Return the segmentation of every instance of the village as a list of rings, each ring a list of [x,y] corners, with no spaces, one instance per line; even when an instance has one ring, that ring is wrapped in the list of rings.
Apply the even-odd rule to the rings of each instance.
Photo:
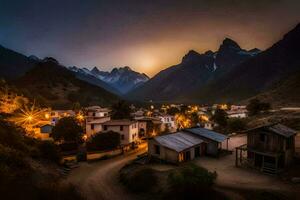
[[[256,184],[264,185],[262,189],[274,190],[282,184],[279,179],[282,175],[293,169],[299,158],[299,138],[297,131],[278,122],[263,123],[250,128],[245,125],[245,121],[257,113],[266,112],[271,116],[273,111],[267,105],[257,110],[251,109],[251,105],[239,105],[217,104],[210,106],[176,104],[150,105],[138,108],[125,102],[119,102],[111,107],[92,106],[63,110],[55,110],[48,108],[42,108],[34,104],[30,104],[26,98],[12,93],[3,92],[1,100],[1,112],[12,113],[8,120],[24,128],[29,136],[44,141],[54,142],[59,148],[63,156],[61,162],[64,167],[59,171],[68,181],[79,186],[84,193],[90,193],[85,184],[89,184],[89,179],[102,176],[107,178],[95,184],[94,189],[98,188],[95,193],[102,193],[104,199],[109,199],[115,195],[117,200],[122,191],[114,194],[113,190],[122,190],[118,185],[104,191],[98,184],[116,184],[102,181],[109,179],[108,175],[114,176],[118,173],[122,173],[123,167],[133,162],[135,166],[146,166],[163,171],[172,169],[192,163],[216,172],[218,176],[217,183],[223,187],[240,188],[239,182],[245,182],[248,186],[243,189],[254,188]],[[288,177],[289,184],[295,184],[300,181],[298,175],[294,173]],[[272,185],[264,184],[274,180]],[[284,189],[291,190],[285,184]],[[253,100],[252,104],[259,104]],[[105,174],[98,170],[105,170]],[[117,166],[113,165],[117,161]]]

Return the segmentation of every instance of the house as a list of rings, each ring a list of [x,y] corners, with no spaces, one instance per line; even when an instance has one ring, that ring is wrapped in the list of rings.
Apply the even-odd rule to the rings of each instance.
[[[158,136],[148,140],[148,154],[150,158],[154,158],[168,162],[173,163],[178,163],[186,161],[192,160],[197,157],[204,155],[204,149],[203,147],[204,141],[198,137],[185,132],[177,132],[166,135]]]
[[[164,128],[160,119],[159,118],[151,117],[136,117],[135,120],[138,121],[139,137],[142,138],[146,138],[150,137],[155,136],[160,133],[163,129]]]
[[[166,129],[167,128],[168,128],[170,132],[175,132],[177,129],[177,125],[175,121],[175,117],[171,115],[161,115],[157,117],[162,121],[162,122]]]
[[[203,128],[197,128],[199,127],[195,128],[184,129],[184,131],[192,134],[195,136],[199,137],[201,139],[206,142],[205,149],[205,151],[206,155],[217,156],[218,156],[223,146],[226,146],[227,151],[228,149],[228,143],[229,137],[223,134],[210,130]]]
[[[103,108],[99,106],[91,106],[86,108],[87,112],[86,119],[87,122],[92,121],[96,119],[102,118],[104,117],[108,117],[110,112],[111,112],[111,110],[107,108]]]
[[[93,135],[102,131],[103,129],[103,128],[102,124],[106,122],[111,120],[110,116],[106,116],[104,117],[98,117],[92,120],[91,117],[88,121],[87,119],[85,124],[86,128],[86,135],[87,137],[91,137]]]
[[[33,127],[34,135],[35,138],[43,140],[52,140],[52,137],[51,139],[50,135],[52,132],[53,126],[49,124],[40,124]]]
[[[133,145],[139,142],[139,135],[138,122],[136,121],[132,121],[127,119],[123,119],[121,120],[111,120],[103,123],[103,128],[102,132],[105,132],[112,131],[120,133],[121,137],[121,144],[122,146],[126,146]]]
[[[292,163],[295,150],[295,136],[297,132],[281,124],[277,123],[278,124],[273,124],[261,126],[250,130],[246,130],[247,136],[247,142],[248,143],[236,148],[236,166],[243,166],[252,167],[260,170],[264,172],[273,174],[277,173],[285,167]]]

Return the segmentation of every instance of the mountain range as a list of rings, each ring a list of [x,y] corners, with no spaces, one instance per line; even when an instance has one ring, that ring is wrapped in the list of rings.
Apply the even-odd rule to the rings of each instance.
[[[191,49],[182,59],[181,63],[170,67],[160,72],[142,86],[128,93],[128,97],[138,99],[158,101],[183,100],[185,96],[195,91],[198,87],[206,85],[224,76],[231,71],[234,70],[237,65],[257,55],[261,52],[259,49],[253,49],[248,51],[243,49],[234,41],[226,37],[217,52],[209,51],[201,54]],[[159,93],[155,91],[160,91]]]
[[[71,67],[69,67],[70,70],[74,72],[77,77],[86,81],[104,88],[116,94],[123,95],[136,88],[142,85],[149,80],[149,78],[146,74],[137,72],[132,70],[131,68],[127,66],[118,68],[114,68],[109,72],[105,71],[101,71],[96,67],[95,67],[91,70],[90,70],[86,68],[79,68],[75,66]]]
[[[282,39],[264,51],[257,49],[246,50],[240,47],[238,43],[226,37],[216,51],[207,51],[203,53],[199,53],[193,50],[188,51],[179,64],[164,69],[150,79],[147,75],[133,71],[130,67],[113,68],[110,72],[102,71],[96,67],[91,69],[75,67],[64,67],[53,58],[40,59],[35,56],[26,56],[4,47],[0,46],[0,77],[7,80],[29,96],[39,99],[49,105],[68,105],[77,101],[85,105],[93,103],[108,104],[122,98],[137,101],[171,102],[190,103],[203,103],[207,104],[225,102],[243,102],[256,97],[266,100],[278,105],[299,105],[300,99],[300,67],[300,24],[286,34]]]
[[[234,41],[228,38],[224,39],[217,52],[208,51],[202,54],[192,50],[187,53],[182,59],[181,63],[170,67],[160,72],[142,86],[130,92],[126,97],[130,99],[138,99],[146,101],[152,100],[158,102],[176,102],[199,103],[238,102],[246,99],[270,95],[269,98],[276,103],[294,105],[300,103],[295,100],[300,95],[292,93],[290,94],[286,93],[288,85],[294,85],[287,91],[296,90],[300,87],[299,81],[295,78],[300,68],[300,26],[299,24],[289,32],[279,41],[266,50],[261,51],[256,48],[248,51],[243,49]],[[286,98],[292,95],[296,98]],[[284,83],[286,87],[279,87]],[[160,91],[159,93],[154,91]]]

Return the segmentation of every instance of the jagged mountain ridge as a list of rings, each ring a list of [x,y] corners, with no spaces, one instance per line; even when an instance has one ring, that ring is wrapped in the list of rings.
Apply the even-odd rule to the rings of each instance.
[[[72,66],[74,67],[69,67],[70,70],[74,72],[84,74],[88,76],[92,76],[97,79],[103,81],[115,90],[119,92],[119,94],[125,94],[137,87],[138,87],[143,84],[149,80],[149,78],[146,74],[133,71],[130,67],[126,66],[127,67],[114,68],[109,72],[105,71],[101,71],[96,67],[95,67],[91,70],[90,70],[86,68],[80,68],[76,67]]]
[[[261,93],[270,94],[269,90],[273,92],[271,94],[277,93],[274,88],[280,88],[275,86],[280,82],[287,82],[286,80],[290,79],[296,73],[300,70],[300,23],[295,28],[290,31],[279,41],[266,50],[254,57],[236,66],[234,70],[210,84],[198,88],[185,97],[189,99],[205,102],[228,101],[238,101],[250,98]],[[287,100],[292,98],[282,96],[283,99],[279,99],[273,98],[274,103],[276,101],[284,102],[288,105],[294,103]],[[296,91],[296,87],[292,89]]]
[[[207,84],[223,76],[233,69],[235,66],[260,53],[259,49],[253,49],[249,51],[241,48],[236,42],[226,37],[216,52],[208,51],[202,54],[201,54],[191,49],[182,59],[180,64],[172,66],[160,72],[140,87],[130,92],[127,96],[128,98],[132,99],[160,101],[173,101],[179,100],[200,86]]]

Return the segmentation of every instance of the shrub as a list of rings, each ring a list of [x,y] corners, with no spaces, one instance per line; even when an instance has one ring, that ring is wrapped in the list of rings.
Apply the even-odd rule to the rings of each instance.
[[[61,156],[57,146],[52,142],[48,141],[43,141],[39,144],[39,148],[41,155],[42,158],[45,159],[52,161],[56,163],[59,163],[61,159]]]
[[[88,151],[94,151],[111,150],[117,148],[119,145],[120,147],[120,134],[112,131],[108,131],[110,132],[100,133],[97,134],[91,137],[89,141],[87,141],[86,146]]]
[[[228,129],[230,132],[241,131],[246,129],[246,121],[242,119],[236,118],[231,118],[233,119],[229,119],[228,122]]]
[[[265,111],[268,111],[271,107],[270,103],[264,102],[262,102],[258,99],[252,99],[247,106],[247,110],[248,110],[250,116],[253,116]]]
[[[158,180],[154,170],[153,169],[144,167],[144,168],[137,169],[131,176],[127,177],[124,174],[121,178],[120,176],[122,182],[127,186],[130,191],[137,193],[142,193],[151,192],[155,185],[157,184]]]
[[[197,198],[206,199],[211,198],[214,192],[215,195],[215,191],[213,191],[212,187],[217,176],[216,172],[210,172],[206,169],[195,165],[194,164],[190,164],[178,170],[171,172],[168,176],[169,191],[167,194],[169,197],[177,199],[193,199]]]

